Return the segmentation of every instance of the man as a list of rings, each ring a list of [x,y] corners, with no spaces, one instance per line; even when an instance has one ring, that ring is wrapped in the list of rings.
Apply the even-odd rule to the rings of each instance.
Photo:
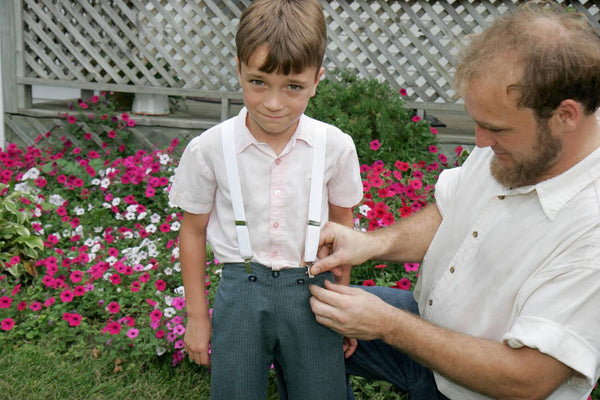
[[[320,259],[310,271],[315,274],[348,263],[356,265],[370,259],[423,263],[414,294],[389,288],[360,289],[328,284],[323,288],[312,286],[311,306],[319,322],[349,337],[361,339],[355,353],[347,361],[347,373],[391,381],[416,399],[586,399],[600,375],[600,249],[600,127],[595,114],[600,104],[600,42],[597,34],[581,16],[552,7],[531,5],[500,17],[489,29],[473,37],[456,72],[457,90],[464,99],[465,108],[476,123],[476,148],[461,168],[443,171],[436,185],[436,203],[390,227],[366,234],[330,223],[322,230]]]

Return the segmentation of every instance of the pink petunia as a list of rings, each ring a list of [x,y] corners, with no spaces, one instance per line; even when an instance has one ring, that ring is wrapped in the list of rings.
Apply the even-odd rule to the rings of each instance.
[[[132,339],[138,336],[139,332],[139,330],[135,328],[128,329],[127,336]]]
[[[380,148],[381,144],[379,141],[379,140],[376,139],[370,142],[370,149],[374,151],[378,150]]]
[[[398,289],[405,290],[409,290],[412,284],[412,282],[407,278],[402,278],[401,280],[396,282],[396,283],[393,287]]]
[[[112,301],[114,302],[109,303],[107,307],[107,309],[110,313],[114,314],[119,312],[120,310],[120,305],[116,302]]]
[[[15,323],[13,319],[11,318],[7,318],[3,320],[2,321],[0,325],[2,330],[6,331],[10,331],[14,327]]]
[[[109,321],[106,326],[102,331],[104,333],[108,333],[112,335],[116,335],[120,333],[122,326],[117,322],[113,321]]]
[[[158,291],[164,291],[166,288],[166,283],[164,280],[160,279],[159,279],[155,282],[155,286]]]
[[[60,295],[60,298],[63,303],[67,303],[72,301],[74,297],[74,296],[73,292],[67,289],[68,290],[64,290]]]
[[[405,88],[401,88],[399,91],[399,94],[404,97],[404,96],[408,96],[406,95],[408,94],[406,89]]]

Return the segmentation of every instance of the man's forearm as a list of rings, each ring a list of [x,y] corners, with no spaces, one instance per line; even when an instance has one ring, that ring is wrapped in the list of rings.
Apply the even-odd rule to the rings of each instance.
[[[442,220],[442,218],[434,202],[423,209],[409,217],[398,221],[391,226],[368,232],[369,239],[371,243],[372,251],[371,259],[386,261],[403,262],[421,262]]]
[[[545,398],[574,373],[571,369],[557,360],[534,349],[524,347],[515,349],[504,344],[471,336],[441,328],[407,312],[388,306],[384,312],[386,323],[381,325],[383,329],[380,338],[409,355],[419,362],[460,385],[494,398],[511,399],[528,399]]]

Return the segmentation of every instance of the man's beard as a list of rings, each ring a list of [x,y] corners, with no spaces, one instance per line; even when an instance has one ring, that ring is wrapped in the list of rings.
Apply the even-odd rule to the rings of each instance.
[[[543,121],[538,121],[536,133],[537,142],[533,145],[534,155],[529,159],[517,162],[515,166],[509,167],[503,167],[495,156],[490,163],[490,171],[493,176],[499,183],[508,188],[513,188],[526,186],[538,183],[540,179],[550,168],[558,158],[559,154],[562,150],[562,142],[560,138],[553,136],[549,127],[548,120]]]

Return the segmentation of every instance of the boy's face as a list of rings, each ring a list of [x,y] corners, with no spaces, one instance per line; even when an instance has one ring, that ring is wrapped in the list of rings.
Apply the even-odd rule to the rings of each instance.
[[[315,95],[317,86],[320,78],[323,73],[323,67],[317,72],[316,68],[306,68],[302,73],[285,75],[276,73],[266,73],[259,70],[268,55],[265,47],[261,47],[252,54],[247,64],[238,62],[238,74],[243,94],[244,102],[248,112],[248,117],[246,123],[251,133],[261,142],[271,143],[280,139],[287,141],[295,131],[300,116],[304,112],[311,97]]]

